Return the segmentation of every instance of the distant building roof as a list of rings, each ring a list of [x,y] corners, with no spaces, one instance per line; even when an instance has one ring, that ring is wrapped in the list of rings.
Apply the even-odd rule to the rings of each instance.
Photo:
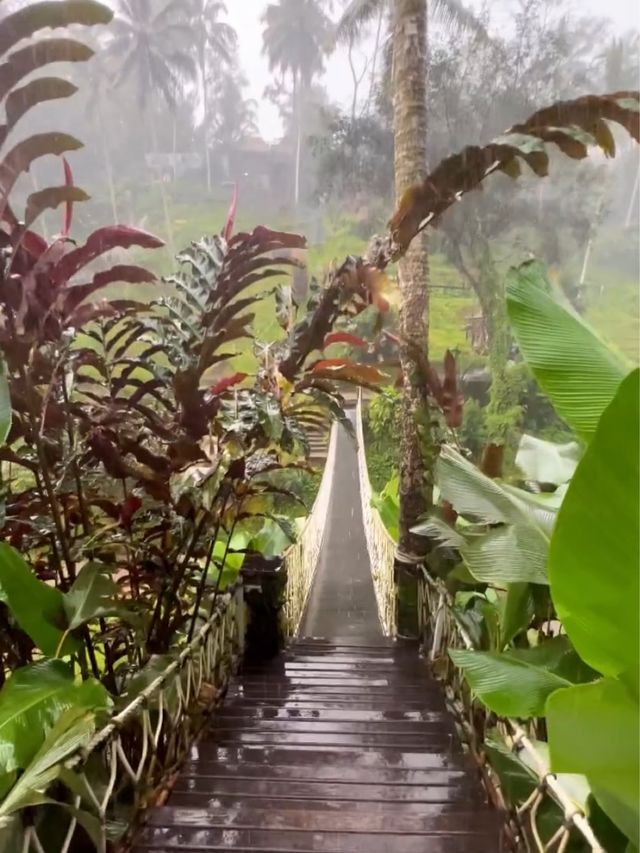
[[[238,143],[235,147],[236,150],[246,154],[256,153],[257,154],[280,155],[290,155],[291,149],[284,139],[276,143],[269,143],[258,136],[249,136]]]
[[[250,136],[241,141],[238,145],[238,149],[248,152],[269,152],[272,146],[260,137],[258,136]]]

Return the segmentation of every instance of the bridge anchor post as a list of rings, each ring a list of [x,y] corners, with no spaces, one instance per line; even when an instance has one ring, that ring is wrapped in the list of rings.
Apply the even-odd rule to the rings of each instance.
[[[397,637],[403,639],[418,640],[419,636],[418,578],[420,571],[420,566],[401,561],[396,557],[394,568],[394,573],[396,592],[396,615]]]

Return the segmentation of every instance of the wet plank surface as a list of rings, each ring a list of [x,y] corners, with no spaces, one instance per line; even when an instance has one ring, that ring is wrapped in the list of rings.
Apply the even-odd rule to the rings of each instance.
[[[245,674],[233,687],[207,738],[194,747],[167,805],[152,812],[135,850],[162,853],[235,850],[280,853],[493,853],[499,849],[497,816],[486,806],[477,776],[460,747],[437,684],[431,681],[416,652],[380,638],[378,646],[359,645],[350,637],[348,646],[337,642],[301,641],[276,661]],[[268,696],[256,695],[255,685],[268,685]]]
[[[373,585],[362,517],[356,447],[354,441],[343,428],[338,428],[333,486],[321,552],[307,609],[299,634],[306,637],[354,637],[359,641],[366,637],[375,643],[382,635]]]
[[[363,532],[354,447],[345,435],[339,436],[333,498],[322,553],[300,639],[275,660],[261,667],[247,668],[233,686],[207,737],[194,747],[166,806],[152,811],[134,849],[138,853],[238,851],[269,853],[496,853],[499,849],[499,817],[486,806],[477,774],[462,751],[439,688],[430,677],[414,646],[404,646],[382,637]]]

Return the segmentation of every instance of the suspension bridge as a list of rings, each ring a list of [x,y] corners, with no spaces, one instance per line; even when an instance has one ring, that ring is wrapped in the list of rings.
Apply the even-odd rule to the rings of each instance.
[[[297,541],[286,553],[281,573],[287,578],[280,617],[288,640],[282,653],[261,664],[244,660],[247,631],[247,591],[240,580],[220,597],[214,613],[189,643],[81,749],[65,763],[75,780],[68,828],[63,839],[43,838],[46,822],[37,810],[16,848],[28,853],[121,853],[156,853],[234,851],[274,853],[491,853],[502,851],[562,852],[571,849],[604,853],[580,807],[542,760],[532,741],[537,722],[490,719],[473,698],[447,653],[450,647],[471,648],[471,641],[456,621],[447,589],[423,570],[419,576],[417,601],[420,642],[397,639],[396,624],[395,545],[373,507],[364,447],[360,400],[350,413],[357,441],[336,424],[318,454],[327,456],[315,504]],[[533,781],[525,796],[509,803],[481,748],[490,725],[527,767]],[[548,815],[555,815],[555,828],[549,833]]]

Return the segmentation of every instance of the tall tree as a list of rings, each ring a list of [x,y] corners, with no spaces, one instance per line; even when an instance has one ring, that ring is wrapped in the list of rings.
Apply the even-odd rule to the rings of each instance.
[[[244,90],[247,85],[247,80],[238,70],[235,66],[231,66],[216,76],[209,90],[209,128],[216,142],[227,150],[244,138],[258,133],[256,118],[257,105],[255,101],[244,97]]]
[[[636,88],[638,81],[638,57],[640,45],[640,33],[636,30],[632,30],[619,37],[615,37],[610,40],[600,58],[603,65],[602,83],[604,91],[611,91],[631,89]],[[637,160],[637,154],[631,145],[635,176],[630,193],[624,223],[626,229],[631,226],[633,216],[638,213],[638,195],[640,187],[640,164]]]
[[[330,44],[330,21],[318,0],[280,0],[276,3],[270,3],[264,13],[263,52],[267,55],[271,70],[277,70],[285,77],[290,74],[292,84],[295,130],[294,201],[298,206],[300,193],[300,171],[302,140],[302,113],[303,99],[315,76],[321,73],[324,67],[324,59]]]
[[[506,268],[532,251],[552,264],[566,264],[570,258],[589,257],[589,248],[607,185],[605,165],[586,160],[559,174],[551,184],[522,178],[515,187],[507,176],[496,177],[491,193],[471,194],[444,215],[439,231],[445,252],[478,297],[487,337],[488,361],[491,377],[485,427],[486,441],[483,469],[493,476],[501,474],[506,449],[514,450],[522,413],[523,373],[511,369],[511,341],[504,294]],[[598,84],[592,77],[598,67],[600,21],[573,17],[568,3],[561,0],[521,0],[512,31],[490,44],[481,44],[470,34],[459,34],[440,41],[429,60],[430,156],[435,160],[478,139],[491,139],[532,112],[538,103],[557,101]]]
[[[82,72],[89,77],[88,86],[92,94],[87,103],[88,111],[95,124],[103,159],[109,193],[112,215],[114,224],[120,222],[118,207],[117,195],[114,178],[114,171],[110,147],[109,131],[104,115],[105,91],[109,84],[110,75],[108,65],[104,54],[97,50],[91,61]]]
[[[398,574],[400,611],[398,619],[399,630],[411,631],[412,625],[406,625],[402,607],[406,601],[407,613],[414,612],[415,603],[407,593],[416,587],[409,581],[411,574],[410,568],[424,556],[424,542],[410,533],[411,529],[432,505],[433,482],[436,448],[432,433],[428,402],[415,361],[415,351],[424,352],[428,345],[428,290],[429,272],[426,239],[422,233],[414,241],[399,265],[399,284],[401,293],[400,328],[403,341],[400,354],[404,383],[399,481],[400,501],[400,533]],[[394,0],[393,17],[393,104],[395,152],[394,163],[396,196],[399,201],[410,187],[424,180],[427,174],[427,101],[426,81],[427,59],[427,0]]]
[[[195,65],[191,52],[191,28],[184,22],[179,0],[172,0],[160,7],[151,0],[119,0],[118,11],[111,25],[111,39],[107,47],[108,54],[121,60],[116,84],[128,79],[132,81],[137,91],[138,103],[148,114],[152,149],[155,154],[158,150],[158,135],[153,106],[151,100],[156,93],[160,93],[169,107],[175,109],[177,96],[182,90],[186,82],[195,80]],[[161,178],[159,183],[170,254],[174,254],[173,229],[164,182]]]
[[[394,0],[350,0],[336,27],[336,37],[339,42],[350,46],[361,37],[365,29],[370,23],[375,22],[375,40],[370,63],[370,87],[366,105],[367,112],[373,101],[377,78],[376,74],[379,67],[379,55],[383,45],[387,44],[387,65],[390,65],[390,49],[393,43]],[[431,0],[428,4],[428,12],[437,22],[452,30],[465,30],[473,32],[488,40],[488,36],[480,20],[459,0]],[[384,25],[386,17],[388,33],[384,38]]]
[[[229,65],[233,64],[237,43],[237,34],[233,27],[219,18],[227,12],[226,4],[220,0],[188,0],[188,14],[192,29],[192,36],[195,41],[195,49],[202,100],[203,110],[204,147],[206,168],[207,188],[211,191],[211,165],[208,133],[209,129],[209,105],[210,101],[208,89],[212,77],[211,70],[218,67],[223,63]]]
[[[391,37],[385,40],[392,51],[392,57],[387,56],[387,65],[391,64],[395,155],[394,164],[396,197],[399,201],[407,190],[426,176],[427,162],[427,92],[428,10],[449,29],[471,30],[486,41],[488,36],[481,22],[458,0],[394,0],[351,0],[337,27],[338,38],[348,44],[362,32],[367,23],[377,20],[376,50],[380,48],[383,17],[387,16]],[[425,235],[419,235],[398,267],[401,295],[400,328],[403,341],[400,354],[404,382],[399,481],[400,501],[400,535],[399,558],[409,565],[423,559],[428,545],[425,539],[411,535],[411,529],[432,506],[434,466],[437,454],[428,403],[413,355],[417,351],[428,349],[428,288],[429,278],[428,249]],[[414,602],[408,602],[407,613],[415,611]],[[402,579],[404,568],[398,566],[398,578]],[[408,582],[405,589],[410,590],[414,585]],[[372,66],[378,65],[374,56]],[[403,586],[400,582],[401,600]]]
[[[170,107],[174,107],[177,95],[186,83],[194,80],[196,68],[191,52],[192,40],[191,29],[182,17],[179,1],[174,0],[161,6],[151,0],[119,0],[116,16],[110,26],[110,38],[106,54],[118,58],[120,67],[116,79],[116,85],[126,80],[132,81],[136,89],[140,108],[145,109],[154,95],[159,92]],[[152,144],[157,149],[157,137],[154,122],[151,120]]]

